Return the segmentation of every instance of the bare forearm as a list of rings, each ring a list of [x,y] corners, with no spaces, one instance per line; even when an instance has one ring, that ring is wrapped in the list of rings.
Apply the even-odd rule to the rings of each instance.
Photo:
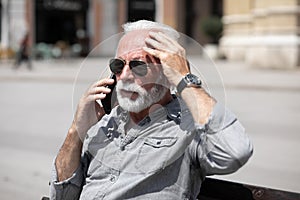
[[[72,176],[72,175],[79,166],[80,162],[82,146],[82,142],[77,132],[75,125],[73,124],[69,130],[66,138],[58,154],[55,162],[57,171],[58,181],[62,181]]]
[[[69,130],[66,138],[58,154],[55,162],[58,179],[58,181],[62,181],[67,179],[71,177],[80,164],[81,154],[82,149],[83,141],[87,132],[91,126],[98,122],[105,113],[103,108],[99,106],[99,104],[95,101],[105,98],[105,94],[111,93],[111,89],[105,87],[115,82],[113,79],[102,79],[92,84],[85,94],[81,98],[78,105],[74,120]]]
[[[216,102],[203,88],[199,88],[187,87],[182,91],[181,95],[183,99],[186,103],[189,109],[190,110],[195,121],[203,125],[207,123],[212,112],[214,106]]]

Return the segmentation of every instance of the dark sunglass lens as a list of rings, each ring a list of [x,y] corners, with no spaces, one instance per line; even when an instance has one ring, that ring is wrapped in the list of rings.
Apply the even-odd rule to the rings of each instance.
[[[147,64],[143,61],[136,61],[134,60],[130,62],[130,67],[132,71],[136,74],[140,76],[145,76],[147,73]]]
[[[124,67],[124,62],[122,60],[118,59],[111,59],[109,63],[110,69],[114,74],[118,74],[121,73]]]

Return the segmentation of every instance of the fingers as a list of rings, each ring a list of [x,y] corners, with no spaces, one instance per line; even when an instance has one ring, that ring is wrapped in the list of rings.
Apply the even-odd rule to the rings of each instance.
[[[183,50],[184,50],[182,46],[176,41],[169,37],[165,34],[161,32],[149,32],[149,36],[151,36],[145,40],[148,45],[154,48],[162,51],[166,51],[175,53],[179,53]]]
[[[92,86],[89,90],[89,94],[95,94],[102,93],[106,94],[111,92],[111,89],[107,87],[105,86],[107,85],[102,85],[98,86]]]
[[[178,44],[178,42],[169,37],[165,34],[161,32],[149,32],[149,36],[159,42],[164,44],[169,47],[174,47],[178,48],[182,47]]]
[[[167,47],[168,44],[163,43],[160,41],[154,38],[146,38],[145,41],[147,44],[148,45],[151,47],[153,47],[155,49],[161,50],[165,50],[170,47]]]
[[[89,88],[87,93],[86,96],[88,100],[92,101],[104,99],[108,93],[112,92],[110,88],[109,88],[105,86],[110,85],[114,83],[114,80],[112,79],[103,79],[96,82]]]
[[[172,40],[164,35],[162,34],[164,33],[156,32],[149,32],[149,36],[151,36],[145,40],[147,44],[156,49],[164,51],[169,51],[174,48],[171,47],[175,47],[175,46]]]
[[[155,57],[161,58],[160,57],[160,51],[147,47],[143,47],[143,50],[150,54],[151,55]]]
[[[106,78],[107,79],[103,79],[98,81],[93,84],[94,87],[104,86],[113,84],[114,83],[114,79]]]
[[[163,52],[167,52],[174,53],[174,48],[172,47],[173,45],[167,41],[162,38],[162,37],[157,34],[156,35],[155,39],[154,37],[150,37],[145,39],[146,44],[153,49]]]

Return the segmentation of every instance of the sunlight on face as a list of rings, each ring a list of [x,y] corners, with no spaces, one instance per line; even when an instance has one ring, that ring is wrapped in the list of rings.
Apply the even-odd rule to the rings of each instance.
[[[156,103],[162,99],[166,93],[168,89],[162,86],[163,85],[154,84],[154,86],[148,91],[144,88],[133,82],[125,82],[121,80],[118,80],[116,88],[118,101],[120,106],[125,110],[137,113],[151,106],[151,105]],[[132,94],[124,96],[124,90],[126,94]],[[137,98],[132,98],[133,94]]]

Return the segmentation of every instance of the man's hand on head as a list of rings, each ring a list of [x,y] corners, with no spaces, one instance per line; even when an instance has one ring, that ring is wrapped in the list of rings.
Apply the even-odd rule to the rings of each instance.
[[[145,41],[148,46],[143,48],[147,53],[160,59],[165,76],[166,76],[171,84],[175,86],[179,83],[183,76],[190,72],[189,70],[188,63],[186,57],[185,49],[176,41],[161,32],[149,32],[149,37]]]

